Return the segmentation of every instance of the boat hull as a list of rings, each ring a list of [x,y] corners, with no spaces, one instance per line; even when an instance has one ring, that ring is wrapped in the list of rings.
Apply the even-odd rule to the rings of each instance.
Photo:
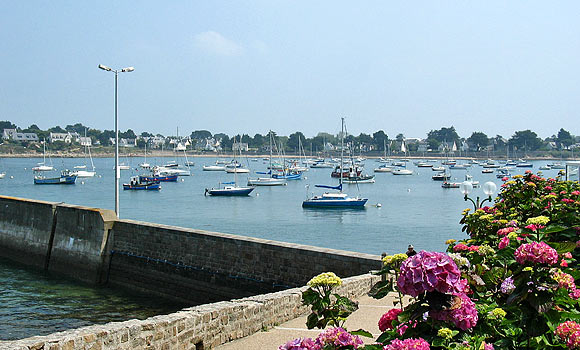
[[[280,186],[287,185],[286,181],[285,179],[265,178],[258,178],[256,179],[248,179],[247,185],[250,186]]]
[[[160,190],[160,188],[161,188],[159,183],[148,183],[146,184],[138,184],[134,185],[128,184],[123,184],[123,189],[126,190]]]
[[[63,176],[56,178],[34,178],[34,184],[75,184],[77,178],[76,174],[71,176]]]
[[[206,189],[206,194],[208,194],[214,196],[248,196],[254,189],[254,187],[246,187],[244,188],[222,189]]]
[[[364,209],[366,203],[369,199],[364,198],[362,199],[350,199],[345,200],[327,199],[311,199],[303,201],[302,206],[304,208],[315,208],[338,209]]]
[[[168,175],[166,176],[140,176],[139,178],[141,182],[177,182],[178,175]]]

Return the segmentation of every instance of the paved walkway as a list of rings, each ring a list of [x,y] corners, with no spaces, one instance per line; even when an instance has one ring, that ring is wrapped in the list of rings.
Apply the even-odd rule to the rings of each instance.
[[[306,337],[315,338],[322,331],[318,329],[307,330],[306,323],[307,314],[270,329],[218,346],[215,350],[277,350],[279,346],[289,341],[299,337]],[[378,328],[378,321],[383,314],[393,307],[394,293],[382,299],[377,300],[367,296],[363,296],[357,299],[359,303],[359,309],[348,318],[345,325],[348,330],[354,330],[363,329],[370,332],[374,335],[373,339],[361,337],[365,343],[372,343],[381,332]]]

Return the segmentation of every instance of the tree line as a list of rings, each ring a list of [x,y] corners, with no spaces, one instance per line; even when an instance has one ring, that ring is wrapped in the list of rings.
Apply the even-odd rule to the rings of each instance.
[[[533,151],[555,149],[566,149],[575,144],[580,142],[580,137],[572,135],[569,131],[562,128],[555,134],[544,139],[540,138],[535,132],[528,129],[517,131],[507,139],[501,135],[489,136],[480,131],[475,131],[467,138],[460,137],[453,126],[427,132],[425,142],[428,149],[435,151],[455,143],[458,148],[467,142],[470,151],[483,151],[491,149],[500,152],[504,152],[508,149],[516,151]],[[20,132],[36,133],[40,140],[48,138],[51,132],[58,133],[75,132],[82,136],[86,135],[104,146],[111,146],[111,139],[115,137],[114,130],[100,130],[88,127],[78,123],[64,127],[55,126],[42,131],[35,123],[26,128],[21,128],[9,121],[0,121],[0,134],[5,129],[16,129]],[[302,132],[298,131],[286,136],[280,136],[272,132],[278,146],[289,152],[298,152],[300,144],[307,153],[324,151],[326,144],[336,145],[340,143],[339,135],[322,132],[313,137],[308,138]],[[255,135],[241,134],[230,136],[224,133],[213,134],[207,130],[194,130],[189,136],[193,144],[208,139],[213,139],[219,141],[223,150],[230,150],[234,141],[248,144],[249,148],[260,150],[269,145],[269,138],[268,133]],[[402,133],[397,134],[394,138],[390,138],[382,129],[371,134],[347,135],[344,142],[352,145],[355,150],[362,152],[373,150],[382,152],[386,150],[384,146],[400,147],[400,143],[406,139]],[[119,138],[136,139],[138,147],[144,147],[146,142],[142,139],[157,136],[165,138],[167,144],[178,136],[170,136],[166,137],[161,134],[144,131],[138,135],[131,129],[119,132]],[[417,151],[419,144],[415,142],[409,142],[407,148],[411,151]]]

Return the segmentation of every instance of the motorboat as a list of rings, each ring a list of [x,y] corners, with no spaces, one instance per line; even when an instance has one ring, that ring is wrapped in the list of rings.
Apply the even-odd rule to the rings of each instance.
[[[375,183],[375,176],[373,175],[361,175],[359,176],[350,176],[342,179],[343,184],[344,183],[354,184],[363,183]]]
[[[441,166],[437,167],[433,167],[431,168],[433,171],[442,172],[440,171],[445,171],[445,167]]]
[[[38,175],[34,176],[34,184],[75,184],[77,177],[77,175],[67,169],[61,172],[60,176],[56,177],[50,177],[43,175]]]
[[[403,168],[397,168],[392,171],[393,176],[394,175],[413,175],[413,171],[409,169]]]
[[[124,183],[123,185],[123,189],[126,190],[160,190],[161,188],[160,184],[159,182],[151,181],[143,181],[140,176],[132,176],[129,183]]]
[[[443,188],[459,188],[461,183],[453,182],[444,181],[441,186]]]
[[[444,172],[440,172],[432,176],[432,180],[437,181],[445,181],[450,179],[451,177],[451,175]]]
[[[249,186],[282,186],[287,185],[286,179],[279,179],[271,177],[259,177],[257,178],[249,178],[247,182],[248,187]]]
[[[384,164],[380,166],[379,167],[374,169],[374,172],[379,172],[377,173],[386,172],[392,172],[393,168],[385,164]]]
[[[151,182],[177,182],[177,175],[162,175],[158,173],[156,173],[152,175],[140,175],[139,178],[140,182],[144,183]]]

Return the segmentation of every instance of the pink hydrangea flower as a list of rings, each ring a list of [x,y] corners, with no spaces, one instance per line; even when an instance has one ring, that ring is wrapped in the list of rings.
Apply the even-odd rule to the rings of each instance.
[[[469,246],[468,249],[470,252],[477,251],[478,251],[478,250],[480,246],[474,245],[476,246]]]
[[[459,243],[453,247],[453,251],[456,252],[466,251],[470,249],[469,248],[466,244],[462,243]]]
[[[563,198],[561,201],[567,204],[574,203],[574,200],[573,199]]]
[[[520,264],[524,264],[525,262],[529,262],[545,264],[552,265],[557,264],[558,260],[558,254],[556,250],[544,242],[534,242],[530,243],[524,244],[517,248],[514,254],[516,261]]]
[[[552,187],[550,186],[545,186],[544,189],[548,191],[551,191],[552,189]]]
[[[282,350],[319,350],[322,348],[314,342],[311,338],[297,338],[282,345],[277,349]]]
[[[503,249],[510,245],[510,239],[506,236],[502,238],[498,245],[499,250],[500,249]]]
[[[321,347],[316,349],[321,349],[328,345],[332,345],[340,347],[352,346],[354,349],[358,349],[359,346],[363,344],[363,342],[358,336],[354,336],[339,326],[335,328],[330,328],[319,334],[316,340],[316,344]]]
[[[569,252],[567,252],[562,255],[564,258],[570,259],[572,258],[572,254]]]
[[[573,321],[567,321],[562,323],[556,328],[555,333],[562,341],[566,342],[567,347],[570,349],[576,349],[580,348],[580,324]]]
[[[383,350],[430,350],[430,344],[422,338],[409,338],[404,340],[396,339],[389,344],[383,347]]]
[[[463,330],[467,330],[472,328],[476,326],[478,319],[478,314],[474,303],[468,296],[463,293],[457,295],[461,300],[461,304],[459,308],[439,311],[430,311],[429,315],[435,319],[448,322],[452,322],[459,328]]]
[[[392,309],[390,310],[381,317],[378,323],[379,329],[383,332],[387,330],[388,329],[393,329],[392,321],[396,320],[398,315],[402,312],[402,310],[397,308],[396,309]]]
[[[445,253],[421,251],[403,262],[400,268],[400,275],[397,280],[398,287],[403,294],[410,295],[414,297],[418,296],[426,292],[436,291],[445,294],[461,293],[464,289],[467,281],[461,279],[461,274],[455,262]]]
[[[580,191],[576,190],[570,193],[573,195],[580,195]]]
[[[507,227],[505,228],[499,229],[497,232],[498,236],[504,236],[508,234],[517,230],[519,228],[515,227]]]

